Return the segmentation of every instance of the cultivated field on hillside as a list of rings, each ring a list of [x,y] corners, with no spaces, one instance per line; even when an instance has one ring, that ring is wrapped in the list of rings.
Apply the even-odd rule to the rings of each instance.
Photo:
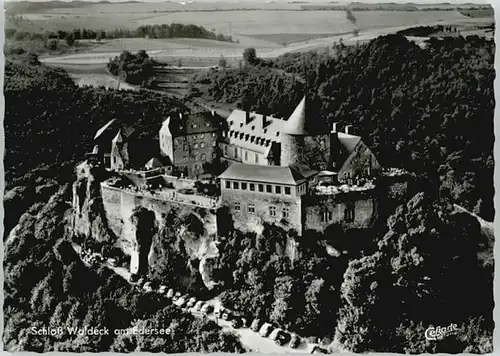
[[[312,38],[348,32],[355,29],[364,30],[398,26],[409,26],[440,22],[452,23],[471,19],[456,11],[413,11],[409,12],[379,11],[365,11],[353,12],[356,19],[355,24],[348,20],[344,11],[288,11],[284,10],[276,11],[259,10],[239,11],[212,11],[157,13],[147,13],[148,8],[129,11],[120,6],[119,12],[109,10],[100,12],[93,8],[113,8],[117,10],[116,5],[95,5],[79,9],[71,9],[72,13],[68,13],[68,9],[54,9],[49,12],[40,13],[22,14],[20,20],[7,19],[7,27],[13,27],[33,31],[56,30],[69,30],[77,28],[101,29],[108,30],[120,28],[134,29],[141,25],[167,24],[176,23],[200,25],[209,30],[227,35],[232,35],[242,43],[248,44],[248,37],[239,39],[240,35],[253,37],[262,41],[273,41],[277,44],[299,42]],[[126,4],[122,6],[133,6],[137,7],[137,4]],[[56,13],[56,11],[66,11],[67,13]]]

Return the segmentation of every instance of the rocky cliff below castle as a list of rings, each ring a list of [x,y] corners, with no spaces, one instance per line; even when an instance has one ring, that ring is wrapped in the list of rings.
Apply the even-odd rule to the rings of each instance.
[[[111,177],[83,162],[77,169],[77,179],[73,185],[73,193],[71,227],[73,234],[99,245],[118,248],[126,255],[130,257],[130,273],[149,274],[166,282],[173,279],[187,287],[196,284],[202,284],[210,290],[218,283],[213,280],[211,268],[213,261],[219,254],[217,246],[217,210],[190,206],[133,193],[101,183]]]

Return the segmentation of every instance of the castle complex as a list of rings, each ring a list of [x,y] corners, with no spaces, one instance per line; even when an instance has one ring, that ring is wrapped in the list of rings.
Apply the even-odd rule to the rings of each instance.
[[[135,176],[141,178],[133,181],[149,189],[156,189],[164,196],[175,196],[174,192],[166,194],[166,190],[176,189],[170,183],[175,175],[185,178],[199,179],[206,171],[207,164],[217,161],[226,161],[229,167],[217,177],[220,187],[220,195],[216,205],[229,208],[235,227],[244,230],[255,230],[255,226],[264,222],[273,223],[288,230],[295,230],[300,236],[306,229],[323,230],[334,223],[349,228],[369,228],[376,217],[376,201],[373,182],[382,170],[377,159],[360,137],[350,133],[350,125],[342,133],[334,123],[331,130],[322,130],[309,115],[307,98],[303,97],[289,118],[285,119],[237,110],[233,111],[227,119],[223,119],[214,112],[209,112],[185,115],[173,114],[166,118],[159,131],[159,142],[155,143],[157,149],[148,158],[133,151],[142,150],[142,145],[136,142],[134,130],[113,120],[97,131],[93,156],[101,160],[107,169],[128,177]],[[318,152],[314,159],[321,159],[326,170],[319,172],[310,168],[311,151]],[[155,186],[151,184],[153,178],[156,182]]]

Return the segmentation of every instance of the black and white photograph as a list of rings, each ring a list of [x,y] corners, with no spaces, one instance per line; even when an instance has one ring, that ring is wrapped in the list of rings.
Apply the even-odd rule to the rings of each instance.
[[[485,0],[414,1],[246,0],[9,0],[4,3],[4,175],[3,350],[9,352],[90,352],[319,354],[385,352],[401,354],[444,353],[491,354],[494,350],[494,215],[495,18],[493,5]]]

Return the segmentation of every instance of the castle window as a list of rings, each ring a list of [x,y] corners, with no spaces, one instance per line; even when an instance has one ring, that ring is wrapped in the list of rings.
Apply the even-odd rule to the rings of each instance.
[[[255,130],[255,126],[253,126],[252,125],[251,130]]]
[[[264,185],[262,184],[258,184],[258,188],[259,192],[263,192],[264,190]]]
[[[255,191],[255,184],[252,184],[251,182],[250,187],[250,191]]]
[[[275,193],[277,194],[281,194],[281,186],[275,186]]]
[[[235,148],[235,155],[234,153],[235,158],[238,158],[238,148]]]
[[[239,183],[237,182],[233,182],[233,189],[239,189]]]
[[[194,146],[195,149],[199,148],[198,147],[198,143],[195,143]]]
[[[241,183],[241,188],[242,190],[246,190],[247,188],[247,183]]]
[[[205,146],[206,145],[202,142],[200,145],[201,148],[204,148]]]
[[[270,216],[274,216],[272,217],[276,216],[276,207],[274,206],[270,206],[269,210]]]
[[[323,210],[323,211],[320,216],[321,222],[327,222],[332,220],[333,216],[332,212],[331,212],[327,210]]]
[[[249,204],[248,207],[248,213],[253,214],[255,214],[255,205],[253,204]]]
[[[276,132],[276,136],[278,137],[280,133],[278,132]]]
[[[355,213],[354,204],[350,203],[346,205],[344,212],[344,218],[346,222],[350,222],[354,221]]]
[[[241,206],[239,202],[235,202],[234,205],[234,209],[235,211],[240,212],[241,210]]]
[[[230,189],[230,182],[228,181],[226,181],[225,184],[226,189]]]
[[[272,193],[272,186],[270,185],[266,185],[266,192],[268,193]]]
[[[290,214],[290,209],[289,207],[285,207],[284,209],[283,207],[282,216],[285,219],[289,218]]]
[[[198,137],[201,139],[205,138],[204,137],[204,134],[200,134]]]
[[[258,163],[259,159],[258,160],[259,157],[257,153],[255,153],[255,163]]]
[[[248,151],[245,151],[245,155],[243,156],[245,156],[245,160],[248,160]]]
[[[184,144],[183,146],[183,150],[186,151],[188,150],[187,144]]]
[[[284,190],[285,190],[285,194],[287,195],[291,195],[291,188],[289,187],[285,187]]]

